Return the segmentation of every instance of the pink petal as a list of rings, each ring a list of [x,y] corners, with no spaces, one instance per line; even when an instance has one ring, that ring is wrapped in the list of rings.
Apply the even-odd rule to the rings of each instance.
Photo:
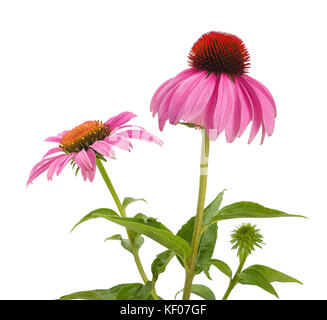
[[[74,159],[82,171],[91,171],[92,169],[92,164],[88,156],[87,152],[83,149],[77,153],[76,154],[74,157]]]
[[[58,136],[52,136],[47,138],[46,137],[45,141],[50,142],[56,142],[60,143],[60,142],[62,138]]]
[[[77,153],[71,153],[66,156],[66,157],[58,166],[57,173],[56,171],[57,176],[61,173],[65,166],[73,159],[76,154]]]
[[[240,77],[239,76],[240,83],[243,88],[248,95],[249,99],[251,103],[253,112],[252,115],[252,125],[249,139],[248,143],[251,143],[254,138],[258,132],[262,123],[263,119],[262,118],[262,111],[260,101],[258,97],[252,87],[244,78]]]
[[[208,76],[207,77],[206,72],[202,72],[201,74],[203,78],[194,88],[187,98],[184,105],[185,115],[183,115],[183,120],[194,123],[193,120],[200,117],[204,119],[201,115],[205,113],[208,107],[213,95],[217,81],[217,77],[214,73]],[[205,123],[196,123],[203,126]],[[218,80],[219,82],[219,75]]]
[[[153,96],[151,100],[150,107],[150,111],[151,111],[153,116],[155,116],[155,115],[158,111],[159,104],[157,103],[159,94],[160,94],[162,90],[172,79],[168,79],[170,80],[165,81],[156,91]]]
[[[131,143],[126,139],[122,136],[118,135],[120,134],[118,133],[119,134],[111,135],[105,138],[105,142],[106,141],[110,144],[117,147],[122,149],[125,150],[130,151],[130,150],[132,147]]]
[[[267,88],[261,83],[255,79],[249,76],[245,75],[242,77],[244,77],[258,87],[262,90],[266,97],[270,102],[274,110],[274,114],[276,118],[277,115],[277,112],[275,103],[273,98],[271,94]]]
[[[90,170],[88,176],[90,181],[92,182],[94,179],[96,171],[96,156],[93,150],[92,149],[88,149],[86,152],[90,160],[92,168],[91,172]]]
[[[218,91],[217,104],[214,113],[214,128],[218,129],[218,135],[225,129],[233,109],[234,108],[235,92],[233,88],[235,85],[233,82],[226,74],[222,73],[219,84]]]
[[[161,146],[163,143],[161,140],[154,135],[150,133],[145,130],[140,130],[134,129],[136,130],[130,129],[132,130],[128,130],[118,133],[118,135],[120,135],[124,137],[129,138],[137,139],[155,143]]]
[[[163,130],[165,123],[168,119],[168,115],[169,105],[172,97],[175,92],[180,84],[186,79],[190,76],[194,74],[195,71],[191,68],[186,70],[185,70],[176,76],[168,82],[166,82],[166,84],[161,90],[156,97],[155,102],[153,102],[156,106],[156,108],[158,111],[159,127],[161,131]]]
[[[241,118],[241,105],[239,96],[235,94],[235,100],[232,111],[231,116],[228,122],[225,130],[226,140],[230,143],[234,141],[238,134],[240,128]],[[234,87],[233,85],[235,91],[237,90],[235,85]]]
[[[250,122],[252,118],[252,112],[253,114],[251,102],[245,90],[241,85],[239,81],[238,77],[235,77],[236,87],[236,96],[240,99],[241,109],[241,121],[238,136],[239,137],[242,135]]]
[[[109,142],[107,142],[103,140],[99,140],[99,141],[94,142],[90,147],[101,154],[107,157],[111,158],[114,156],[114,152],[112,147]]]
[[[272,98],[272,97],[265,87],[257,81],[252,78],[246,76],[245,80],[251,85],[257,96],[260,102],[261,107],[263,116],[263,120],[265,125],[265,131],[266,129],[268,136],[272,135],[274,128],[276,112],[276,109],[275,104]]]
[[[110,130],[113,130],[123,124],[127,122],[138,115],[135,114],[130,112],[123,112],[107,120],[105,123],[106,124],[109,126]]]
[[[59,156],[50,157],[52,158],[43,159],[35,165],[32,169],[30,173],[29,178],[27,182],[27,185],[33,182],[34,179],[36,178],[45,171],[47,170],[52,162],[61,157],[65,155],[57,155]]]
[[[56,170],[58,170],[59,167],[63,160],[64,161],[68,155],[64,154],[63,155],[50,163],[47,174],[47,178],[48,180],[52,180],[52,178]]]
[[[168,111],[168,117],[171,124],[175,124],[181,119],[181,115],[188,111],[185,107],[186,100],[189,96],[195,87],[205,76],[204,72],[197,72],[192,74],[187,78],[181,82],[177,89],[172,96],[169,106]]]
[[[57,147],[55,148],[53,148],[48,151],[43,157],[44,158],[51,154],[59,152],[62,152],[62,149]]]

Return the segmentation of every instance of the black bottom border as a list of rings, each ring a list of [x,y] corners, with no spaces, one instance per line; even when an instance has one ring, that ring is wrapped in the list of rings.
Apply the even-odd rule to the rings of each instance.
[[[17,315],[17,313],[23,314],[24,318],[28,316],[38,317],[39,316],[44,319],[48,315],[61,317],[71,315],[75,317],[80,314],[84,317],[91,317],[95,320],[98,315],[103,319],[201,319],[219,319],[223,314],[232,317],[239,316],[252,318],[269,316],[284,317],[289,314],[292,318],[299,316],[303,316],[306,311],[310,312],[310,316],[325,314],[327,304],[327,300],[248,300],[212,301],[197,300],[185,301],[172,300],[152,301],[94,301],[76,300],[72,301],[44,300],[0,300],[1,314],[7,312],[11,317]]]

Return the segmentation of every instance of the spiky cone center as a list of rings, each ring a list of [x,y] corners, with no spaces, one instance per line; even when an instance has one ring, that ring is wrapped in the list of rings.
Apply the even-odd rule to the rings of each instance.
[[[232,232],[231,237],[232,238],[231,243],[235,245],[233,245],[232,249],[238,249],[237,255],[241,257],[245,257],[249,255],[255,249],[254,247],[256,246],[261,248],[260,244],[263,244],[263,238],[256,226],[249,223],[244,223],[238,227]]]
[[[105,124],[100,121],[86,121],[65,133],[62,137],[60,143],[60,147],[65,153],[78,152],[83,149],[88,150],[86,149],[96,141],[101,140],[110,135],[110,131],[109,126]]]
[[[189,54],[189,64],[194,67],[200,70],[205,70],[209,73],[225,73],[232,76],[235,75],[241,75],[246,72],[250,65],[249,61],[250,57],[248,52],[243,42],[237,36],[227,33],[212,31],[201,36],[194,44]]]

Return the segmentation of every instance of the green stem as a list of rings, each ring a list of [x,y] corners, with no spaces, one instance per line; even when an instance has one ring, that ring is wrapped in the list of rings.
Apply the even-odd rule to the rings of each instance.
[[[194,276],[195,269],[198,253],[199,245],[202,233],[201,231],[202,227],[204,208],[206,191],[207,181],[208,158],[209,154],[209,138],[205,130],[202,128],[202,139],[201,154],[200,173],[200,177],[198,197],[197,210],[192,238],[191,251],[188,261],[188,265],[185,269],[186,273],[184,288],[183,293],[183,300],[189,300],[191,291],[192,284]]]
[[[222,299],[223,300],[227,300],[231,292],[234,288],[238,282],[238,279],[239,275],[242,271],[245,261],[247,257],[248,256],[246,256],[241,259],[240,258],[240,263],[238,268],[233,278],[230,280],[229,285]]]
[[[122,204],[106,171],[103,165],[101,160],[97,158],[96,160],[97,166],[109,190],[122,217],[126,217],[126,214],[125,209]],[[127,233],[129,241],[130,241],[131,249],[136,264],[139,272],[144,282],[145,283],[149,281],[143,268],[138,252],[135,242],[131,234],[130,230],[126,228]],[[154,288],[152,290],[152,296],[153,296],[155,300],[159,300]]]

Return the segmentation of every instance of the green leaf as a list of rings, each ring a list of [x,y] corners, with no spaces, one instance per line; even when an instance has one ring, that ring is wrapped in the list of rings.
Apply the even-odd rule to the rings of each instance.
[[[123,226],[127,228],[132,231],[145,235],[169,249],[173,251],[183,259],[187,258],[191,250],[189,244],[183,239],[175,235],[170,231],[165,226],[158,222],[154,219],[150,218],[145,223],[143,219],[134,218],[118,217],[109,215],[95,214],[100,217],[103,217],[115,223]]]
[[[121,241],[121,243],[122,247],[126,249],[128,251],[132,253],[132,250],[131,245],[129,239],[125,239],[119,234],[115,234],[117,235],[114,235],[105,239],[105,241],[110,240],[117,240]],[[139,250],[143,244],[144,242],[144,238],[140,236],[138,236],[135,241],[136,249]]]
[[[157,281],[159,274],[163,273],[166,269],[166,267],[175,255],[172,251],[168,250],[165,251],[157,255],[156,259],[153,262],[151,266],[151,269],[153,277],[153,282]]]
[[[223,191],[219,193],[217,197],[205,208],[204,213],[203,221],[203,225],[205,225],[211,221],[214,216],[218,213],[221,203],[223,199],[224,193],[226,190],[225,188]]]
[[[62,300],[71,300],[75,299],[92,300],[115,300],[117,294],[120,289],[126,285],[127,284],[121,284],[108,289],[99,289],[87,291],[81,291],[66,295],[63,296],[58,299]]]
[[[218,224],[214,223],[207,228],[202,235],[199,246],[198,256],[196,265],[195,270],[195,274],[198,274],[202,272],[202,267],[198,261],[202,261],[209,260],[212,256],[214,251],[215,245],[217,238],[217,225]],[[195,217],[192,217],[187,221],[177,233],[177,235],[187,241],[190,246],[192,242],[193,232],[195,221]],[[206,217],[206,210],[204,213],[204,217]],[[182,261],[180,261],[182,264],[183,265]]]
[[[210,290],[207,286],[199,284],[192,284],[191,291],[192,293],[197,295],[206,300],[216,300],[216,298],[214,294],[211,289]],[[176,293],[175,298],[176,299],[178,294],[184,291],[183,290],[183,289]]]
[[[202,266],[204,272],[209,279],[212,280],[209,273],[209,268],[210,270],[211,265],[215,266],[218,270],[225,274],[227,277],[231,279],[232,277],[232,272],[229,266],[224,262],[220,260],[216,259],[211,259],[209,260],[203,261],[199,261],[199,262]]]
[[[266,266],[255,264],[257,265],[253,265],[244,270],[257,270],[261,272],[270,283],[273,282],[293,282],[301,284],[303,284],[303,283],[296,279],[281,272]]]
[[[192,284],[191,291],[193,293],[197,295],[206,300],[216,300],[216,298],[214,294],[211,289],[210,290],[207,286],[199,284]]]
[[[126,197],[125,199],[124,197],[123,203],[124,204],[122,204],[125,209],[128,205],[137,201],[142,201],[147,202],[146,200],[142,198],[138,198]]]
[[[262,218],[285,217],[300,217],[305,218],[305,216],[288,214],[284,212],[277,210],[267,208],[259,204],[251,202],[237,202],[224,207],[213,217],[210,223],[213,223],[222,220],[240,218]]]
[[[116,300],[146,300],[150,298],[152,287],[152,282],[148,281],[145,285],[143,285],[139,283],[135,283],[127,285],[120,289],[116,297]]]
[[[80,224],[88,220],[100,217],[106,218],[107,217],[119,217],[119,216],[114,210],[106,208],[100,208],[91,212],[85,216],[72,228],[71,232]]]
[[[256,269],[245,269],[239,274],[238,278],[238,282],[242,284],[250,285],[254,285],[259,287],[268,292],[274,295],[278,298],[278,294],[268,280],[261,271],[260,271]]]
[[[140,283],[133,283],[121,284],[113,287],[109,289],[99,289],[87,291],[83,291],[77,292],[67,295],[61,297],[60,300],[70,300],[74,299],[93,300],[142,300],[153,299],[151,295],[152,286],[152,282],[148,282],[144,285]]]
[[[179,122],[177,123],[185,126],[186,126],[190,128],[203,128],[199,125],[193,124],[194,123],[183,122]]]

